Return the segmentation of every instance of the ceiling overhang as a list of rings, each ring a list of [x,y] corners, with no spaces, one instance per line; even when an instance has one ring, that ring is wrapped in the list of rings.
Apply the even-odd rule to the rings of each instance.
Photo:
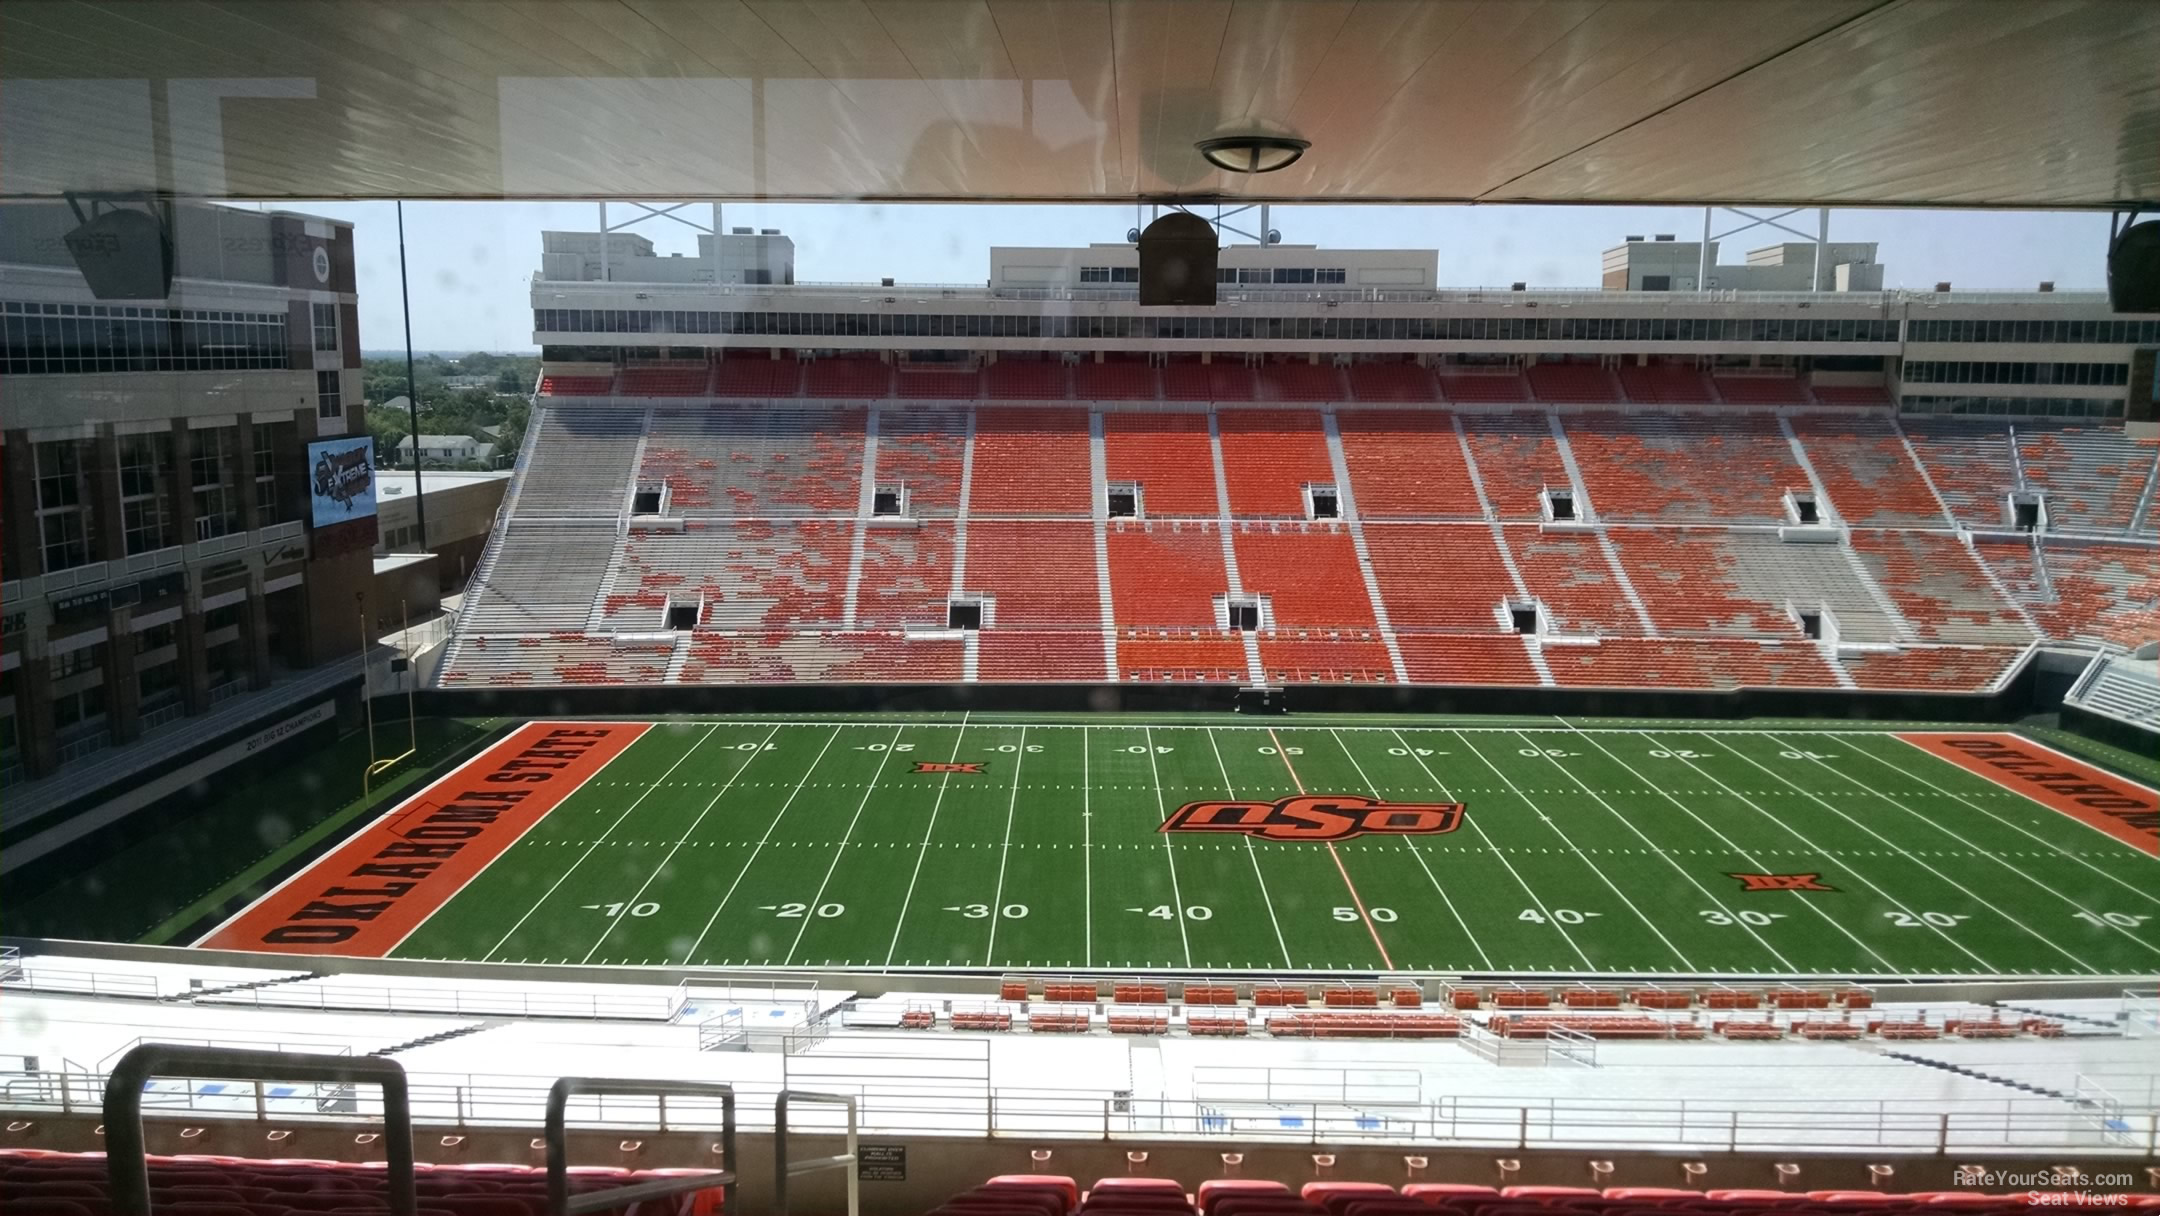
[[[1137,199],[2105,208],[2160,198],[2160,5],[2144,0],[1472,0],[429,0],[8,0],[0,6],[0,196],[53,197],[69,191],[165,189],[187,196],[260,199],[549,198],[1132,201]],[[1254,130],[1311,140],[1311,152],[1285,171],[1251,177],[1214,170],[1193,148],[1200,139]]]

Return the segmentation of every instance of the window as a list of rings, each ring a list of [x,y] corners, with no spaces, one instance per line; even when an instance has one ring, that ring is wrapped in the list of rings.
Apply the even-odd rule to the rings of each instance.
[[[106,643],[96,643],[53,656],[50,662],[51,679],[58,681],[102,669],[105,661]]]
[[[338,306],[328,303],[316,303],[311,306],[314,349],[319,352],[336,352],[339,348]]]
[[[1082,283],[1110,283],[1110,269],[1106,267],[1081,267],[1078,280]]]
[[[41,546],[46,571],[59,571],[90,562],[89,521],[81,505],[84,496],[80,451],[75,441],[56,441],[36,445],[37,497]]]
[[[340,384],[340,374],[336,371],[325,370],[316,372],[318,400],[318,418],[342,418],[343,413]]]
[[[79,454],[74,443],[69,440],[37,445],[38,485],[38,507],[45,510],[78,506],[80,491],[79,483],[80,471]]]
[[[122,516],[127,552],[132,555],[163,548],[172,543],[168,534],[164,495],[170,470],[170,435],[163,433],[124,435],[119,440],[120,481]]]
[[[258,423],[253,426],[253,454],[254,497],[259,526],[279,522],[278,497],[276,479],[276,424]]]
[[[78,509],[44,515],[41,523],[43,557],[47,571],[59,571],[86,564],[89,558],[82,516]]]
[[[1315,282],[1322,284],[1346,284],[1346,268],[1337,267],[1331,268],[1319,268],[1315,273]]]

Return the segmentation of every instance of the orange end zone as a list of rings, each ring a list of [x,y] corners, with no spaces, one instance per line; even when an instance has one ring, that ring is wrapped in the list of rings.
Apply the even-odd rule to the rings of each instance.
[[[530,723],[391,810],[329,854],[271,891],[197,944],[205,948],[382,958],[551,810],[646,731],[647,723]]]
[[[2007,733],[1898,733],[1897,738],[2127,843],[2149,855],[2160,856],[2160,791],[2103,771],[2056,750]]]

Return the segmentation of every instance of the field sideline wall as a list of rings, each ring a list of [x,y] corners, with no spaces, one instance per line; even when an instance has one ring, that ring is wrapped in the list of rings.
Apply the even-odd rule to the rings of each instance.
[[[423,689],[417,693],[420,712],[434,715],[521,717],[639,717],[759,713],[993,711],[1230,711],[1238,708],[1238,690],[1227,685],[1039,684],[772,684],[713,686],[588,686],[568,688]],[[2038,665],[2028,659],[1998,692],[1983,694],[1748,688],[1725,690],[1613,689],[1367,685],[1295,685],[1285,689],[1280,701],[1289,712],[1492,714],[1651,718],[1818,717],[1827,720],[2002,722],[2056,706],[2041,703]]]
[[[664,986],[686,983],[708,986],[735,984],[763,990],[776,985],[869,1000],[924,991],[929,976],[940,995],[996,997],[1004,974],[1028,973],[1026,969],[928,970],[920,968],[773,968],[602,964],[548,964],[312,955],[306,957],[306,969],[326,975],[354,975],[377,987],[404,975],[448,979],[480,975],[490,980]],[[1980,1004],[1986,1002],[2122,998],[2124,988],[2119,976],[2089,978],[1870,979],[1878,1003],[1897,1001]],[[130,962],[262,969],[268,960],[299,957],[174,945],[66,941],[0,936],[0,944],[122,964]],[[1150,972],[1150,981],[1198,980],[1223,983],[1341,982],[1357,973],[1343,971],[1303,972],[1276,970],[1253,974],[1197,967],[1188,972]],[[1578,978],[1511,971],[1486,977],[1464,972],[1453,979],[1531,984]],[[1118,975],[1115,969],[1044,968],[1039,973]],[[1657,983],[1686,986],[1686,977],[1659,976]],[[1763,980],[1770,987],[1783,981]]]

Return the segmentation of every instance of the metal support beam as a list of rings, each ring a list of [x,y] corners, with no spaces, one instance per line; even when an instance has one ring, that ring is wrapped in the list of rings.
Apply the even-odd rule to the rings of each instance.
[[[142,1113],[145,1084],[157,1076],[204,1077],[342,1084],[375,1084],[383,1090],[383,1137],[387,1160],[387,1202],[391,1216],[413,1216],[417,1212],[409,1093],[404,1068],[393,1060],[142,1042],[115,1063],[108,1078],[103,1103],[110,1207],[121,1216],[151,1216],[151,1200]]]
[[[737,1211],[736,1180],[736,1101],[732,1086],[715,1082],[566,1077],[557,1081],[549,1091],[545,1116],[544,1135],[550,1213],[566,1216],[624,1208],[641,1201],[715,1188],[723,1190],[722,1211]],[[654,1096],[662,1103],[662,1127],[664,1131],[666,1096],[718,1097],[722,1102],[721,1168],[708,1174],[663,1178],[574,1195],[569,1192],[566,1121],[568,1100],[577,1095]]]

